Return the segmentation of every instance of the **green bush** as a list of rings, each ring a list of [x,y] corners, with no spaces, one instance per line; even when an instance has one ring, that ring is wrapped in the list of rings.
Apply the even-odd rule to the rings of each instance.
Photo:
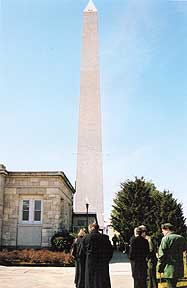
[[[73,235],[68,232],[67,230],[63,229],[63,230],[55,232],[51,239],[51,242],[52,250],[57,251],[64,251],[65,253],[69,253],[72,247],[72,246],[74,239]]]

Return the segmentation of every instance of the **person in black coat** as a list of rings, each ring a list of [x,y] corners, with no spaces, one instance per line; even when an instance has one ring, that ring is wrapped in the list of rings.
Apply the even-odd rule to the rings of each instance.
[[[109,262],[112,257],[113,249],[108,236],[107,235],[103,235],[99,233],[99,228],[98,224],[94,223],[89,225],[89,230],[90,234],[86,235],[83,241],[83,249],[85,253],[86,257],[85,270],[85,288],[111,288],[109,272]]]
[[[133,279],[134,277],[134,288],[145,288],[147,287],[146,283],[147,273],[147,259],[149,256],[149,247],[148,240],[146,239],[142,236],[143,232],[143,231],[139,226],[136,230],[137,236],[132,239],[130,247],[129,256],[129,258],[131,262],[132,274]]]
[[[75,260],[75,279],[74,281],[76,288],[84,288],[85,286],[85,253],[84,253],[82,245],[83,245],[83,238],[86,234],[84,230],[85,229],[80,229],[78,236],[75,240],[73,244],[72,252],[71,253]]]
[[[103,280],[103,288],[111,288],[110,276],[109,271],[109,263],[112,258],[113,254],[113,248],[108,235],[102,234],[102,241],[103,261],[104,262],[103,271],[104,275]]]

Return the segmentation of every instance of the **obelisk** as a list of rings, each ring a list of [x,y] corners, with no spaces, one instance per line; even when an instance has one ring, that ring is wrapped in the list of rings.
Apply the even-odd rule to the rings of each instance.
[[[97,9],[91,0],[90,0],[85,9],[83,15],[82,54],[80,76],[80,96],[79,117],[78,140],[77,163],[76,191],[75,200],[75,212],[86,212],[86,203],[88,200],[89,206],[89,212],[96,212],[99,225],[103,228],[104,219],[103,188],[102,155],[101,115],[100,94],[100,80],[99,57],[98,16]]]

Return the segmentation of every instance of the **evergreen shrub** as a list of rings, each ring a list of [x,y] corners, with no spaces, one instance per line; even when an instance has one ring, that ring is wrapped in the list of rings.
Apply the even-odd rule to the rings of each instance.
[[[71,250],[74,239],[74,236],[67,231],[66,229],[62,229],[54,233],[54,234],[51,239],[51,246],[52,250],[57,251],[64,251],[65,253],[69,253]]]

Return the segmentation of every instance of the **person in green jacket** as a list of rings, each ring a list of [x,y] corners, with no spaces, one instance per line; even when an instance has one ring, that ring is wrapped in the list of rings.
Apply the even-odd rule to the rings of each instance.
[[[183,252],[186,251],[186,246],[185,239],[181,236],[173,232],[174,228],[173,225],[169,223],[166,223],[161,225],[162,232],[164,236],[159,247],[158,256],[158,272],[160,273],[164,273],[164,278],[166,279],[167,285],[168,288],[176,288],[177,283],[179,278],[184,277],[184,273]]]

